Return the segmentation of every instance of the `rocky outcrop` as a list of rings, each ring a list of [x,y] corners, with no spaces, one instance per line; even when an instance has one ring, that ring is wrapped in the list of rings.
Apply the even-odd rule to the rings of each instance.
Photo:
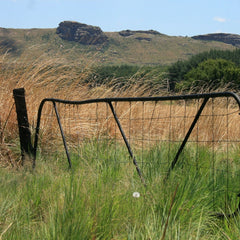
[[[240,48],[240,35],[235,34],[219,33],[216,33],[214,34],[199,35],[191,37],[193,38],[193,39],[209,41],[218,41],[223,42],[229,44],[230,44],[239,48]]]
[[[89,45],[101,44],[107,41],[109,39],[108,38],[99,27],[89,25],[71,21],[64,21],[59,24],[59,25],[56,31],[56,32],[61,38],[65,40],[78,42],[82,44]]]
[[[120,31],[119,34],[120,35],[124,37],[126,37],[139,33],[147,34],[158,35],[164,35],[158,32],[159,31],[151,30],[144,31],[140,30],[136,31],[128,30],[122,30],[124,31]]]
[[[1,54],[6,52],[11,53],[17,53],[18,49],[19,46],[17,45],[16,41],[12,39],[7,37],[2,37],[4,38],[0,38],[0,52]]]
[[[134,38],[140,41],[144,41],[142,40],[150,42],[152,39],[153,38],[141,37],[138,37]]]

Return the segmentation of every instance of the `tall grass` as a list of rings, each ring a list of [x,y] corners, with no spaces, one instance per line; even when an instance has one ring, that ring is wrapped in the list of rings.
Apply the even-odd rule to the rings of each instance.
[[[148,159],[152,162],[151,173],[151,179],[148,183],[146,188],[141,184],[133,168],[128,164],[117,164],[113,162],[107,162],[106,155],[99,160],[94,157],[93,148],[86,145],[83,151],[82,158],[76,160],[73,171],[69,171],[63,164],[64,159],[58,156],[42,156],[37,169],[33,172],[23,167],[20,172],[1,169],[1,184],[0,233],[2,239],[239,239],[239,230],[238,217],[230,221],[226,220],[220,221],[213,217],[211,197],[212,189],[205,174],[199,174],[188,169],[176,169],[168,181],[164,181],[159,171],[159,162],[155,159]],[[140,192],[140,198],[133,197],[133,192]],[[109,151],[115,151],[110,146]]]
[[[133,95],[131,96],[148,95],[150,89],[146,89],[144,85],[140,87],[136,85],[123,89],[114,90],[114,86],[110,87],[106,85],[100,86],[92,89],[88,84],[84,83],[88,75],[91,74],[90,70],[93,63],[91,59],[89,62],[84,61],[84,65],[70,65],[63,59],[55,58],[51,58],[47,55],[42,55],[34,61],[30,61],[27,56],[22,56],[14,60],[8,57],[7,53],[0,56],[0,107],[1,111],[0,122],[1,157],[1,160],[5,159],[8,162],[13,162],[19,157],[19,152],[15,153],[10,150],[8,146],[14,146],[18,143],[14,141],[17,137],[17,130],[15,108],[12,96],[12,92],[14,88],[25,88],[26,94],[26,99],[28,111],[28,116],[31,127],[34,128],[39,105],[42,99],[51,97],[72,100],[81,100],[89,98],[108,97]],[[44,114],[49,114],[52,108],[49,106],[44,109]],[[49,123],[43,121],[42,126]],[[78,62],[82,62],[80,58]]]
[[[144,168],[144,173],[147,180],[147,188],[142,185],[132,164],[125,160],[126,150],[121,144],[117,145],[118,161],[114,161],[116,149],[116,145],[105,141],[98,141],[99,132],[94,131],[91,124],[85,124],[87,137],[80,150],[76,145],[72,156],[72,160],[74,165],[72,170],[67,169],[64,156],[60,150],[55,152],[52,145],[44,150],[43,146],[56,139],[57,123],[48,119],[52,114],[52,108],[49,104],[44,110],[42,141],[37,167],[34,171],[26,165],[20,168],[0,168],[0,239],[135,239],[239,239],[239,216],[232,219],[217,220],[212,214],[221,207],[222,199],[217,199],[217,206],[213,206],[212,199],[213,190],[208,160],[211,154],[207,146],[200,146],[198,152],[199,157],[198,162],[206,171],[197,171],[192,166],[192,156],[195,152],[194,144],[189,146],[183,154],[184,164],[179,164],[166,181],[164,177],[169,165],[162,164],[169,154],[174,155],[174,151],[169,152],[164,145],[158,146],[151,144],[144,151],[136,146],[135,152],[149,161]],[[82,74],[58,59],[45,60],[44,56],[31,63],[26,59],[19,59],[15,62],[9,61],[7,55],[2,55],[0,65],[1,99],[0,103],[1,113],[0,125],[1,133],[1,165],[8,166],[16,166],[16,161],[20,157],[17,135],[16,117],[13,105],[12,92],[14,88],[22,87],[26,88],[26,97],[30,124],[34,129],[37,110],[41,100],[46,97],[53,97],[74,100],[82,100],[88,98],[126,96],[143,96],[149,93],[144,86],[135,85],[125,90],[109,88],[105,85],[95,88],[91,88],[87,85],[82,85],[84,78],[88,73],[88,65],[82,66]],[[176,140],[183,135],[196,111],[196,108],[190,102],[188,106],[165,104],[154,104],[145,104],[144,112],[154,118],[155,111],[160,111],[167,116],[171,105],[172,112],[187,118],[185,112],[188,108],[190,120],[185,122],[171,122],[175,135],[171,137]],[[215,117],[216,139],[223,139],[227,135],[233,139],[237,139],[238,118],[234,115],[233,119],[228,118],[229,129],[227,133],[221,118]],[[118,107],[118,115],[124,119],[124,114],[130,115],[134,119],[142,118],[141,104],[130,105],[124,104]],[[200,141],[210,137],[213,130],[211,116],[206,116],[205,121],[198,126],[198,132],[193,132],[193,137],[199,136]],[[155,138],[157,127],[149,117],[141,129],[144,138],[150,135]],[[139,124],[128,125],[127,120],[123,128],[130,129],[129,133],[136,136]],[[165,138],[169,133],[170,124],[162,122],[161,134]],[[238,176],[237,164],[233,164],[232,183],[237,185],[234,176]],[[240,154],[236,146],[235,151],[228,155],[234,160]],[[88,116],[90,108],[87,106],[83,108],[80,114]],[[114,134],[116,127],[109,121],[110,134]],[[223,178],[222,171],[218,171],[214,176],[216,180]],[[61,112],[70,118],[66,108],[62,107]],[[223,185],[215,189],[217,198]],[[133,197],[133,192],[140,192],[140,198]],[[101,133],[106,134],[106,129],[98,127]],[[236,206],[236,202],[231,202],[231,210]],[[234,105],[229,106],[232,112],[236,110]],[[222,160],[221,151],[216,159]],[[222,161],[216,161],[220,169]],[[218,106],[220,113],[222,106],[219,102]]]

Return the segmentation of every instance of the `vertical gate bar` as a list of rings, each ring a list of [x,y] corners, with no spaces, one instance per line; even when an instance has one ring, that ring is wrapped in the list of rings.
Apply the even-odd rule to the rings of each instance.
[[[131,144],[131,118],[132,104],[133,103],[129,102],[129,120],[128,118],[129,123],[129,127],[128,131],[129,132],[128,135],[129,133],[128,137],[129,135],[128,139],[129,145]]]
[[[128,150],[129,154],[133,161],[133,163],[141,180],[144,185],[146,185],[146,184],[140,169],[138,166],[135,156],[134,156],[130,145],[129,144],[125,134],[122,128],[119,120],[117,116],[113,106],[111,102],[112,101],[108,102],[109,105],[115,120],[120,131],[126,146]]]
[[[142,147],[141,145],[142,150],[142,154],[141,159],[142,163],[141,167],[143,168],[143,163],[144,165],[143,160],[144,158],[143,155],[144,140],[145,139],[144,136],[144,124],[145,120],[144,122],[145,118],[145,110],[144,112],[145,104],[143,100],[142,105],[142,145],[141,143]]]
[[[96,145],[97,149],[97,153],[96,156],[98,160],[99,158],[99,147],[100,137],[99,128],[99,124],[98,109],[98,103],[96,103],[95,113],[96,117],[95,121],[96,131],[96,141],[97,147]]]
[[[196,169],[198,172],[199,168],[199,125],[197,122],[197,128],[196,126],[197,130],[196,139],[197,144],[196,149],[196,157],[195,155],[196,159]],[[197,101],[197,110],[199,107],[199,98]]]
[[[168,143],[168,165],[170,161],[170,154],[171,150],[170,152],[170,147],[172,139],[172,133],[171,135],[172,125],[172,100],[170,101],[169,114],[169,129],[168,127],[169,131],[168,138],[169,138]]]
[[[114,125],[114,141],[115,139],[114,144],[114,149],[115,147],[114,156],[114,160],[116,164],[117,154],[117,146],[116,148],[117,140],[117,125],[115,120]],[[117,111],[117,102],[115,102],[115,111]]]
[[[229,128],[228,130],[229,124],[229,99],[228,96],[226,100],[227,102],[226,106],[227,108],[226,125],[227,129],[227,170],[226,168],[227,176],[227,192],[225,194],[225,211],[226,213],[229,203],[228,205],[229,200],[228,202],[229,194]]]
[[[155,112],[157,101],[155,101],[154,104],[154,108],[153,108],[151,116],[150,121],[148,128],[148,139],[149,137],[148,141],[150,145],[151,134],[151,130],[153,119]]]
[[[186,115],[187,111],[186,100],[184,100],[184,125],[183,136],[187,135],[186,134],[186,123],[187,119],[188,119]],[[198,108],[200,106],[197,106],[197,110]]]
[[[207,97],[208,98],[204,98],[204,100],[197,113],[187,133],[177,153],[173,161],[172,162],[167,174],[166,178],[168,178],[169,174],[170,174],[171,170],[173,170],[174,167],[178,160],[179,156],[184,148],[189,138],[191,133],[195,126],[204,108],[209,98]]]
[[[68,150],[66,141],[62,127],[59,114],[58,113],[58,112],[55,101],[53,101],[53,104],[57,119],[61,134],[64,146],[68,161],[69,165],[69,167],[70,169],[72,165],[71,162]]]
[[[213,186],[212,193],[213,193],[212,197],[213,202],[213,206],[215,209],[215,186],[216,182],[215,177],[215,134],[214,130],[215,126],[214,121],[215,121],[214,114],[214,100],[212,97],[212,127],[211,125],[212,129],[212,166],[213,182]]]
[[[33,150],[33,163],[32,167],[35,168],[36,164],[37,147],[38,145],[39,133],[40,129],[41,115],[43,107],[45,101],[43,100],[40,104],[38,111],[37,120],[36,128],[35,133],[34,145]]]
[[[80,131],[78,127],[76,128],[78,129],[77,134],[78,148],[77,152],[78,150],[78,156],[80,159],[81,154],[80,156],[80,135],[79,137]],[[76,105],[77,111],[77,115],[76,113],[77,117],[77,120],[75,124],[76,126],[80,125],[81,119],[79,113],[79,105]]]
[[[108,106],[106,102],[105,104],[106,110],[105,114],[106,113],[105,117],[106,121],[105,119],[106,123],[106,129],[107,129],[106,131],[107,135],[106,134],[107,138],[106,136],[107,151],[107,164],[109,164],[109,158],[110,160],[109,153],[109,148],[108,146],[110,141],[109,126],[109,121],[108,110]]]

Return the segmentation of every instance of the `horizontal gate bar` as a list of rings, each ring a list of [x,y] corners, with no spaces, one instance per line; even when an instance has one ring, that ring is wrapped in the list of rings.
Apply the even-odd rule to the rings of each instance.
[[[40,127],[41,115],[43,107],[46,102],[58,103],[69,104],[79,105],[95,103],[104,103],[104,102],[109,104],[113,102],[134,102],[138,101],[141,102],[160,101],[189,100],[209,98],[231,97],[235,99],[237,104],[240,110],[240,99],[238,95],[232,92],[222,92],[216,93],[218,92],[215,93],[191,94],[187,95],[166,96],[152,97],[135,97],[113,98],[107,98],[93,99],[78,101],[74,101],[66,100],[51,98],[46,98],[42,100],[39,106],[38,112],[37,123],[35,133],[34,145],[33,150],[34,161],[33,162],[33,167],[35,167],[36,155],[37,152],[38,138]]]

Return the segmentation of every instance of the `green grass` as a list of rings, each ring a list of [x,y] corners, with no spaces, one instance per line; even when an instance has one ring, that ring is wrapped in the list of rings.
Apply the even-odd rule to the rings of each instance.
[[[155,147],[142,153],[149,163],[141,166],[145,175],[147,186],[143,186],[131,162],[126,162],[124,147],[118,146],[118,157],[116,162],[115,145],[104,142],[99,146],[94,142],[89,141],[82,146],[80,150],[72,154],[73,168],[69,170],[64,154],[59,153],[37,157],[37,168],[33,171],[27,164],[18,170],[0,169],[0,239],[116,239],[170,239],[239,239],[240,233],[239,217],[231,219],[220,220],[213,216],[212,191],[212,184],[206,161],[207,156],[209,160],[209,152],[204,147],[200,151],[199,163],[205,163],[205,171],[199,172],[192,165],[190,156],[192,147],[186,150],[183,157],[188,160],[188,164],[179,163],[168,179],[164,180],[164,173],[169,166],[162,164],[162,159],[166,159],[168,152],[163,150],[167,147]],[[219,189],[215,189],[216,202],[222,203],[222,199],[218,199],[218,190],[225,186],[219,186]],[[133,192],[140,192],[140,198],[133,198]],[[221,174],[215,176],[220,178]],[[118,163],[124,160],[124,163]]]

